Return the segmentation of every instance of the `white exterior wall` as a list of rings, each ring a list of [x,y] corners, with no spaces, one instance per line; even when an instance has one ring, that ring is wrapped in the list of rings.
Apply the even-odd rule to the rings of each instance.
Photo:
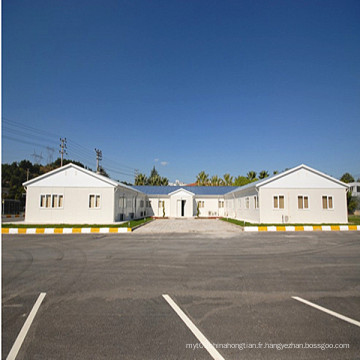
[[[149,216],[159,217],[163,217],[163,210],[162,206],[160,209],[159,205],[159,201],[164,201],[165,203],[165,217],[170,217],[170,200],[168,196],[166,195],[162,196],[154,195],[148,195],[149,202],[150,200],[151,202],[151,208],[148,208],[147,211],[149,214]]]
[[[139,193],[126,188],[118,188],[115,190],[114,205],[114,221],[128,220],[132,218],[136,219],[145,216],[146,205],[147,195]],[[141,207],[141,201],[143,201],[143,207]]]
[[[193,217],[194,215],[194,205],[197,206],[194,203],[194,195],[193,195],[186,191],[179,191],[169,196],[171,197],[170,198],[170,217],[182,217],[181,210],[181,201],[185,201],[184,214],[183,218],[184,217]]]
[[[199,201],[203,201],[204,202],[204,206],[203,208],[199,207],[199,217],[225,216],[224,215],[225,211],[225,203],[223,208],[219,208],[219,201],[224,201],[224,197],[219,197],[218,195],[210,196],[205,196],[197,195],[195,199],[194,212],[194,216],[198,215],[197,214],[197,205]]]
[[[62,223],[75,224],[91,224],[112,223],[114,220],[114,204],[113,199],[115,190],[111,187],[103,188],[96,187],[86,188],[62,187],[37,187],[29,186],[27,189],[26,206],[25,221],[29,223],[49,223],[58,224]],[[40,208],[40,195],[52,194],[63,195],[63,208]],[[100,208],[89,208],[89,194],[100,195]]]
[[[347,211],[346,190],[341,188],[335,189],[306,189],[302,188],[296,189],[282,189],[260,188],[260,223],[281,223],[285,222],[290,223],[346,223],[348,222]],[[274,209],[273,202],[274,195],[284,195],[284,209]],[[309,209],[298,209],[298,195],[308,196],[309,202]],[[322,204],[322,195],[332,196],[333,200],[333,209],[323,209]]]
[[[29,181],[24,184],[27,189],[25,221],[31,223],[51,223],[58,224],[62,223],[85,224],[109,224],[120,220],[120,214],[124,213],[124,220],[130,219],[130,214],[134,213],[133,218],[138,218],[144,215],[146,202],[146,195],[114,181],[81,168],[73,164],[69,164]],[[61,208],[57,207],[52,207],[40,206],[40,199],[41,195],[63,195],[63,205]],[[89,203],[90,195],[96,195],[100,196],[100,207],[96,207],[90,208]],[[144,204],[141,209],[141,200],[144,200]],[[124,209],[124,201],[120,197],[126,198]]]
[[[255,202],[254,198],[259,195],[254,187],[226,195],[225,194],[226,204],[226,213],[228,217],[253,223],[260,223],[260,209],[255,207]],[[249,208],[246,207],[246,201],[247,197],[249,200]]]

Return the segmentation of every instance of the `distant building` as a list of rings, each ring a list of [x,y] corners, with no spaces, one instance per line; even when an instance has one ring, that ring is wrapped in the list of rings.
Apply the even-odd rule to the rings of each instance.
[[[360,182],[351,182],[353,183],[348,183],[349,188],[349,192],[350,191],[352,192],[352,196],[355,196],[360,197]]]
[[[183,186],[187,185],[185,183],[180,181],[181,180],[175,180],[175,182],[169,182],[168,186]]]

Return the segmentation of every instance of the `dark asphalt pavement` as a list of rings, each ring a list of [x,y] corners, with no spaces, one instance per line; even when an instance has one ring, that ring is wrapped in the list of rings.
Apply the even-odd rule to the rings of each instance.
[[[21,348],[17,359],[148,359],[212,359],[205,349],[192,350],[188,344],[198,344],[197,339],[163,298],[161,294],[168,294],[187,315],[210,342],[223,347],[217,349],[225,359],[360,359],[360,328],[294,300],[290,296],[298,296],[360,322],[360,232],[298,233],[243,233],[226,235],[182,234],[140,235],[135,232],[130,234],[102,235],[2,235],[2,358],[5,359],[41,291],[47,293]],[[265,349],[265,344],[349,344],[349,349]],[[261,349],[238,349],[244,344],[263,344]]]

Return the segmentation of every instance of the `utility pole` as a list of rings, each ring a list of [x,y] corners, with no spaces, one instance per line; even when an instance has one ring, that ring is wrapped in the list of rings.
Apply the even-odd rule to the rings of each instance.
[[[99,175],[100,173],[100,162],[102,159],[102,151],[98,149],[95,148],[96,156],[97,165],[96,166],[96,171]]]
[[[61,168],[63,165],[63,156],[64,154],[67,155],[66,148],[67,150],[66,139],[67,138],[60,138],[60,148],[59,152],[61,155]]]
[[[139,171],[140,170],[136,169],[134,171],[134,176],[135,180],[134,178],[134,185],[136,180],[136,179],[139,173]]]
[[[27,168],[27,181],[29,181],[29,168]]]

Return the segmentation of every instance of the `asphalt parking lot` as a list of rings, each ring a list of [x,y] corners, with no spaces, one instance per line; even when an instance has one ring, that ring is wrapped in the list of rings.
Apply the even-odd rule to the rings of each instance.
[[[16,359],[216,359],[205,349],[186,323],[162,295],[167,294],[201,333],[224,359],[360,359],[360,327],[291,298],[296,296],[360,322],[360,237],[358,232],[304,233],[228,233],[224,234],[182,233],[143,234],[135,232],[126,234],[106,235],[101,234],[77,235],[2,235],[2,359],[6,358],[40,294],[46,293],[20,348]],[[341,348],[309,348],[317,344]],[[294,348],[301,343],[308,348]],[[287,345],[293,348],[280,348]]]

